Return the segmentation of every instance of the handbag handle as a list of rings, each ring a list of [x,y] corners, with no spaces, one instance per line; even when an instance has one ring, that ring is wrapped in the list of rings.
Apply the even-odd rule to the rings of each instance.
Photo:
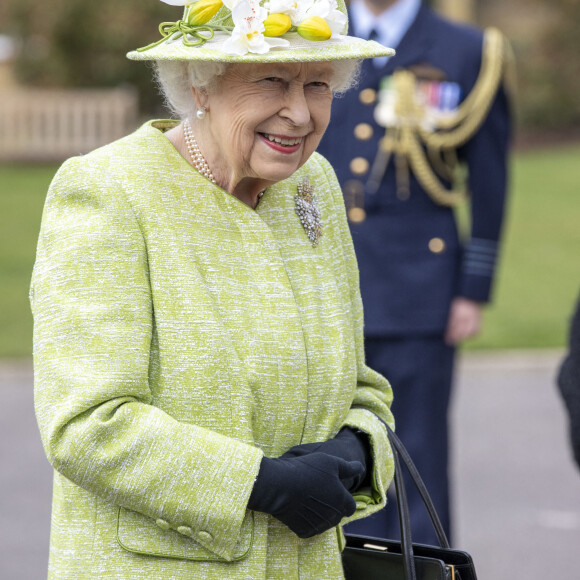
[[[390,443],[394,453],[396,452],[402,460],[414,483],[419,493],[426,508],[435,531],[440,547],[449,549],[450,545],[433,502],[416,466],[407,450],[404,446],[400,439],[385,422]],[[395,460],[395,482],[398,499],[397,478],[397,471],[399,471],[401,481],[399,487],[404,487],[404,483],[402,480],[402,471],[397,469],[397,460]],[[408,513],[408,504],[406,507]]]
[[[399,438],[389,426],[381,419],[387,430],[388,437],[392,448],[395,467],[394,481],[398,508],[404,571],[406,580],[417,580],[412,541],[411,525],[406,490],[401,467],[401,457],[426,507],[437,536],[440,546],[444,548],[449,548],[449,543],[429,493],[417,469],[408,452]]]
[[[402,477],[400,460],[398,451],[393,448],[393,455],[395,466],[395,475],[394,480],[398,509],[398,513],[401,536],[401,544],[402,548],[404,572],[406,580],[417,580],[414,560],[414,556],[411,533],[411,526],[405,485]]]

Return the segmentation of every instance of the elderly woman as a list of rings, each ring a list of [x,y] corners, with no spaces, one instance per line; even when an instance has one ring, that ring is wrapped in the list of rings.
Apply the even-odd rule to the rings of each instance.
[[[336,34],[346,27],[345,11],[327,0],[270,3],[269,10],[250,0],[216,8],[213,0],[185,6],[184,20],[162,25],[163,40],[129,54],[129,58],[156,61],[162,90],[183,121],[151,121],[126,138],[64,164],[51,185],[45,208],[31,293],[35,324],[35,379],[37,415],[44,446],[55,471],[49,577],[56,579],[342,579],[341,552],[343,541],[340,525],[382,509],[392,474],[392,462],[384,422],[392,424],[388,381],[364,365],[362,337],[362,315],[355,261],[340,190],[331,167],[315,150],[328,123],[333,93],[348,86],[357,59],[393,53],[378,44]]]

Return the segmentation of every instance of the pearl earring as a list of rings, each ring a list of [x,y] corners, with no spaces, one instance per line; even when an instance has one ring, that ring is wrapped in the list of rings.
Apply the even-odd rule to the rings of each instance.
[[[201,120],[201,119],[205,118],[207,110],[207,108],[206,106],[202,106],[200,110],[199,108],[196,113],[197,118]]]

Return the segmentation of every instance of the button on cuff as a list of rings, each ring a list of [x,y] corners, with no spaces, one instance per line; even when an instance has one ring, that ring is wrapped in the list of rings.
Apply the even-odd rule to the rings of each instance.
[[[201,543],[205,543],[213,541],[213,537],[209,532],[205,531],[200,531],[196,533],[195,538],[195,539]]]
[[[193,537],[193,532],[191,528],[188,526],[180,526],[177,528],[177,532],[182,535],[189,537]]]
[[[157,519],[156,522],[155,522],[158,527],[163,530],[166,531],[169,529],[170,529],[170,525],[166,520],[162,519]]]

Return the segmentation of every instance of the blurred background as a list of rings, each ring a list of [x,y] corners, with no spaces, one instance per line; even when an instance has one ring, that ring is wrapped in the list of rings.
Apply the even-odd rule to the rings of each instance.
[[[512,42],[518,69],[517,115],[508,217],[493,305],[486,310],[483,333],[464,347],[453,412],[455,428],[454,463],[457,497],[456,516],[460,546],[474,553],[482,580],[575,578],[573,554],[580,541],[580,477],[568,449],[566,417],[554,385],[554,376],[566,345],[569,319],[580,290],[580,190],[580,1],[568,0],[432,0],[438,10],[455,19],[500,28]],[[167,116],[146,64],[126,61],[125,52],[158,38],[158,24],[177,10],[155,0],[103,0],[94,3],[83,0],[1,0],[0,11],[0,392],[5,398],[0,413],[0,497],[5,515],[0,526],[0,578],[45,578],[50,510],[50,468],[42,454],[33,415],[31,362],[32,324],[27,295],[44,199],[49,184],[59,164],[69,156],[84,153],[128,133],[148,118]]]
[[[152,80],[150,65],[125,60],[125,52],[158,38],[158,24],[180,10],[154,0],[102,0],[97,3],[84,0],[54,0],[40,3],[29,0],[2,0],[0,7],[0,243],[0,357],[28,357],[31,351],[31,323],[26,294],[45,192],[58,164],[71,155],[85,152],[128,133],[146,119],[167,116]],[[580,181],[580,2],[571,0],[433,0],[450,17],[500,27],[511,40],[518,66],[517,120],[508,219],[504,235],[501,267],[492,308],[488,309],[484,333],[466,346],[470,349],[563,347],[566,335],[567,320],[580,285],[576,254],[580,244],[580,229],[577,225],[580,203],[577,186]]]

